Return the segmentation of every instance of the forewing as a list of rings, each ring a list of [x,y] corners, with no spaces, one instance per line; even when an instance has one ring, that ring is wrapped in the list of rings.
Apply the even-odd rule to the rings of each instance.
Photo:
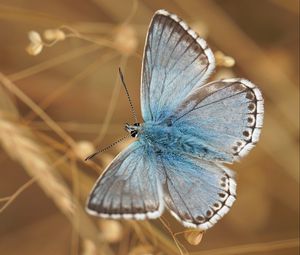
[[[165,204],[175,218],[181,222],[184,226],[206,230],[212,226],[227,213],[235,200],[236,190],[236,184],[232,172],[223,166],[197,158],[181,156],[182,157],[166,158],[162,160],[166,178],[166,182],[164,186],[164,198]]]
[[[153,155],[145,151],[145,147],[137,141],[132,144],[118,155],[107,168],[103,174],[96,183],[91,193],[87,203],[87,210],[90,214],[108,218],[109,217],[114,218],[137,219],[154,218],[159,217],[162,212],[163,208],[161,185],[158,185],[156,170],[156,161]]]
[[[203,139],[203,136],[208,146],[219,152],[225,153],[227,157],[226,161],[230,162],[236,160],[245,155],[251,150],[258,141],[263,122],[263,114],[264,112],[262,95],[260,91],[254,84],[247,80],[243,79],[227,79],[225,80],[215,81],[193,90],[185,99],[177,109],[173,116],[169,117],[169,121],[179,128],[186,128],[186,132],[194,136],[196,142],[199,133]]]
[[[214,56],[204,40],[200,37],[175,15],[171,14],[164,10],[159,10],[154,15],[149,28],[145,46],[142,70],[141,93],[141,102],[142,114],[144,121],[159,121],[164,119],[172,113],[177,106],[187,95],[193,87],[202,85],[214,69],[215,65]]]

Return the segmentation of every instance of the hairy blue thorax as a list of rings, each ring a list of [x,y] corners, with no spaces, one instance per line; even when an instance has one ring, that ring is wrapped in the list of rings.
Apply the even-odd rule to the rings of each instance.
[[[212,147],[208,143],[209,134],[204,133],[194,128],[187,123],[185,124],[181,123],[177,124],[169,123],[168,122],[162,123],[146,122],[148,123],[142,123],[137,129],[137,137],[140,143],[143,143],[148,150],[161,155],[163,157],[166,155],[175,157],[184,154],[188,154],[208,160],[230,161],[230,157],[227,153],[221,152]]]

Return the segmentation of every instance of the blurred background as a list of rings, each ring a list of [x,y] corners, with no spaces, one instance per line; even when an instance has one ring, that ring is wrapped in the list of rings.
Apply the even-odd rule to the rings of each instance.
[[[0,149],[0,253],[12,255],[59,254],[107,255],[186,254],[216,255],[225,254],[298,254],[299,178],[299,79],[299,0],[185,0],[152,1],[116,0],[56,0],[48,1],[26,0],[0,0]],[[87,215],[83,208],[90,189],[103,169],[126,144],[120,144],[92,161],[86,163],[81,160],[96,148],[103,148],[124,135],[123,123],[132,121],[127,98],[119,82],[118,67],[122,67],[127,85],[136,108],[140,112],[139,92],[141,61],[146,32],[153,12],[162,7],[181,17],[206,40],[216,54],[218,66],[213,78],[244,77],[256,83],[262,91],[265,99],[265,121],[260,141],[255,149],[245,159],[231,167],[237,172],[238,198],[230,213],[203,236],[197,232],[188,232],[166,212],[161,219],[145,222],[100,220]]]

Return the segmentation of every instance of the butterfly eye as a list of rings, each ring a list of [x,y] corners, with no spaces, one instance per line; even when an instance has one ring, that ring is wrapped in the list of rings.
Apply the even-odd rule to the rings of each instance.
[[[136,130],[130,132],[131,136],[135,138],[136,136],[137,138],[137,134],[138,134]]]

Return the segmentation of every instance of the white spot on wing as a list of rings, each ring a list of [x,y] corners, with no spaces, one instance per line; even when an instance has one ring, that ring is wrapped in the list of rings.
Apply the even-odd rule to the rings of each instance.
[[[180,21],[179,23],[182,27],[183,29],[187,31],[189,27],[188,26],[184,21]]]
[[[225,201],[226,206],[231,207],[236,199],[235,198],[234,196],[230,195],[226,201],[226,203]]]
[[[212,223],[208,221],[208,222],[201,224],[197,226],[199,229],[206,230],[212,227],[214,225]]]
[[[190,29],[186,31],[195,39],[198,37],[197,33],[194,31]]]
[[[225,206],[221,208],[217,213],[218,214],[222,217],[229,212],[229,207]]]
[[[133,215],[136,220],[145,220],[146,218],[146,214],[135,214]]]
[[[240,156],[242,157],[247,155],[251,149],[255,147],[255,145],[251,143],[249,143],[240,151],[239,156]]]
[[[163,9],[159,9],[161,10],[156,11],[156,14],[160,14],[166,16],[170,16],[170,13],[167,11]]]
[[[207,47],[207,44],[205,40],[199,37],[198,36],[197,40],[196,40],[199,45],[204,49]]]
[[[252,135],[252,140],[253,142],[257,142],[259,139],[260,133],[260,129],[256,128],[255,128]]]
[[[251,88],[251,89],[256,87],[253,83],[248,80],[244,79],[241,79],[240,82],[246,86],[250,88]]]
[[[170,17],[171,18],[177,22],[181,21],[180,20],[178,16],[174,14],[171,14]]]
[[[263,114],[262,113],[258,113],[256,116],[256,127],[262,127],[263,123]]]
[[[231,177],[229,180],[229,188],[230,194],[235,196],[236,194],[236,183]]]
[[[262,95],[260,91],[256,86],[253,90],[253,91],[255,95],[257,100],[263,100]]]
[[[209,219],[209,222],[213,224],[213,225],[216,224],[220,217],[218,214],[215,214],[214,216]],[[219,216],[219,218],[215,217],[218,216]]]
[[[264,106],[262,101],[257,101],[257,113],[264,113]]]

